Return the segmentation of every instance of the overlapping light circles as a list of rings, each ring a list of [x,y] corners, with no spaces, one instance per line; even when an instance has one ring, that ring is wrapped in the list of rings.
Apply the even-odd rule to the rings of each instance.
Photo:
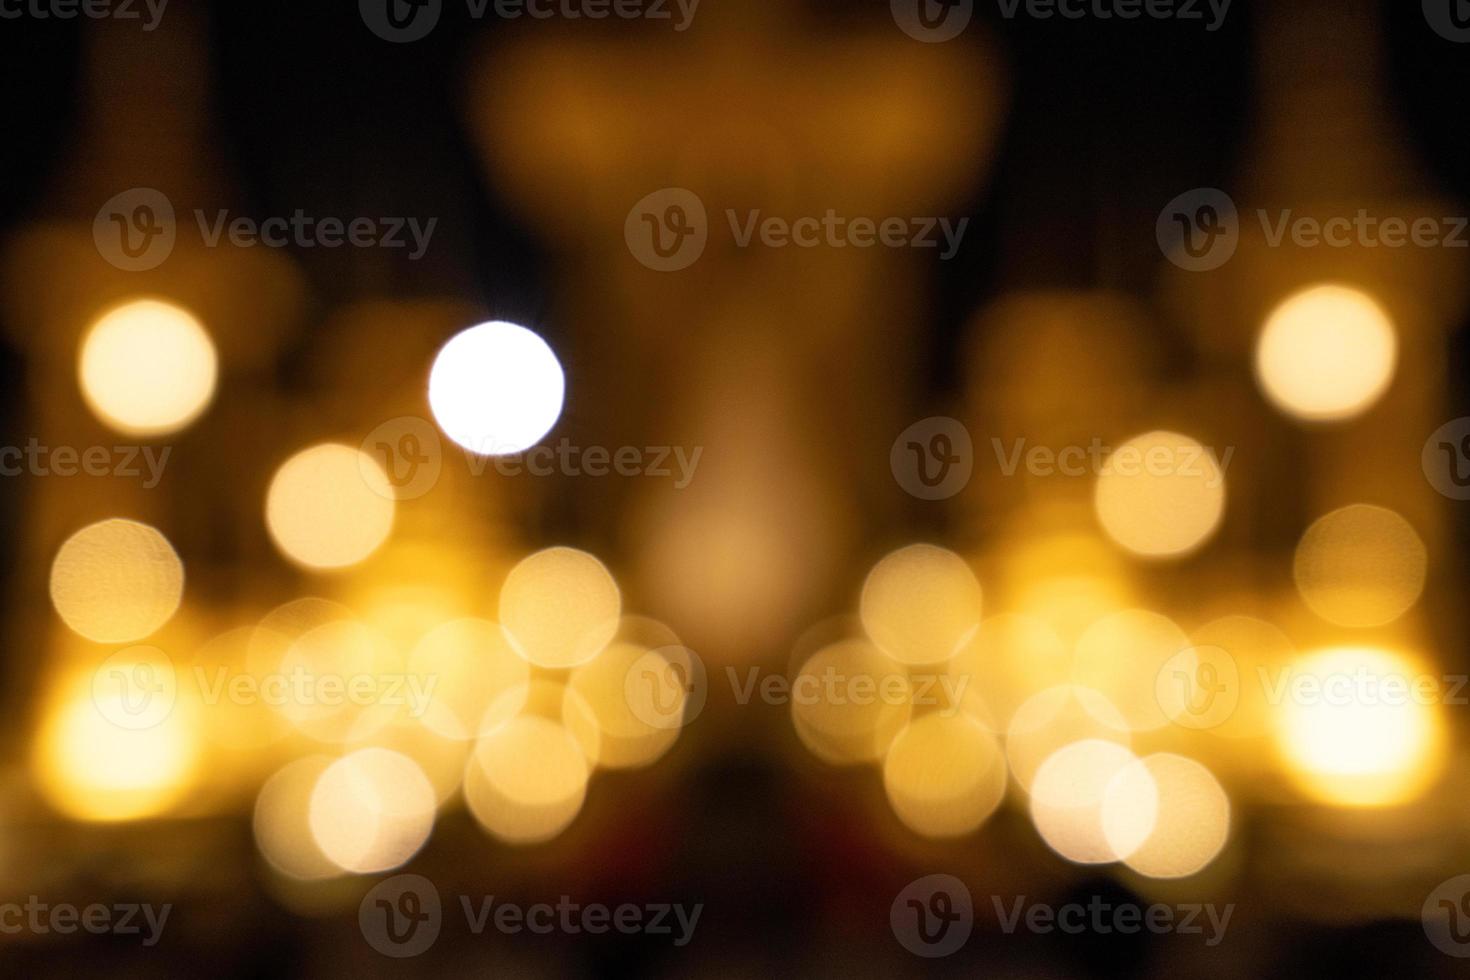
[[[329,764],[315,780],[309,803],[309,825],[314,842],[326,858],[345,871],[364,874],[394,869],[409,859],[426,843],[433,825],[436,801],[432,786],[420,767],[405,755],[373,746],[353,752]]]
[[[995,737],[967,714],[934,712],[915,719],[894,738],[883,763],[884,788],[891,805],[901,821],[917,833],[934,838],[955,838],[975,830],[994,812],[1004,796],[1006,784],[1005,758]]]
[[[527,714],[515,717],[479,740],[465,774],[464,795],[470,810],[483,827],[497,837],[511,844],[535,844],[556,837],[576,818],[584,802],[591,770],[587,757],[574,735],[555,720]]]
[[[377,462],[358,449],[340,443],[325,443],[306,448],[284,462],[272,478],[266,500],[266,523],[273,541],[284,556],[298,565],[315,570],[338,569],[357,564],[374,552],[387,538],[393,526],[395,505],[389,479]]]
[[[847,640],[818,649],[800,668],[793,684],[792,713],[795,731],[809,750],[824,761],[837,765],[874,762],[882,758],[898,733],[907,724],[912,712],[912,691],[905,669],[865,640]]]
[[[79,383],[86,403],[99,418],[115,431],[138,438],[171,434],[185,428],[207,408],[216,387],[217,355],[209,335],[195,317],[173,304],[147,299],[132,301],[104,313],[84,336],[78,360]]]
[[[575,667],[595,657],[615,637],[621,612],[621,593],[610,572],[595,556],[570,547],[553,547],[528,555],[512,569],[502,587],[499,606],[500,619],[515,650],[531,664],[550,669]]]
[[[68,627],[85,638],[100,643],[125,643],[139,640],[153,633],[172,617],[182,598],[184,567],[170,544],[160,532],[145,524],[123,519],[109,519],[84,527],[67,539],[58,550],[50,571],[50,595],[54,608]]]
[[[942,664],[955,656],[970,639],[981,621],[981,586],[966,561],[951,551],[928,544],[914,544],[897,550],[884,557],[871,570],[863,586],[860,601],[860,619],[870,639],[887,654],[904,665]]]

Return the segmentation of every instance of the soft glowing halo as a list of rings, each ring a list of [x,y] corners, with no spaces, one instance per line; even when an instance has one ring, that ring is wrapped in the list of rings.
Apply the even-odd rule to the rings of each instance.
[[[1353,627],[1381,626],[1398,618],[1416,602],[1424,587],[1427,565],[1427,549],[1411,525],[1393,510],[1364,504],[1356,504],[1337,509],[1315,521],[1304,533],[1294,555],[1294,577],[1303,599],[1314,612],[1337,625]]]
[[[215,393],[218,357],[209,335],[194,316],[171,304],[155,300],[135,300],[108,311],[99,318],[83,339],[78,361],[79,381],[84,399],[99,419],[118,432],[135,436],[165,435],[183,429],[203,412]]]
[[[336,443],[324,443],[304,449],[283,463],[272,478],[266,500],[266,523],[275,544],[293,562],[311,569],[335,569],[357,564],[377,549],[389,535],[394,521],[394,503],[389,482],[378,463],[356,448]]]
[[[509,572],[500,592],[499,618],[514,649],[533,665],[551,669],[573,667],[594,658],[616,635],[621,616],[621,593],[611,573],[595,556],[577,549],[562,546],[548,548],[525,557]]]
[[[358,750],[335,761],[320,774],[312,790],[309,807],[309,825],[313,839],[325,857],[346,871],[365,874],[385,871],[403,864],[425,844],[433,825],[436,801],[433,787],[417,763],[401,753],[375,747]]]
[[[591,768],[576,738],[556,721],[533,715],[519,715],[481,738],[466,766],[464,792],[467,805],[478,822],[493,835],[512,844],[535,844],[555,837],[573,821],[582,808]]]
[[[1007,776],[1005,758],[995,737],[969,715],[963,713],[949,714],[934,712],[915,719],[894,737],[883,762],[884,788],[898,819],[915,832],[931,838],[953,838],[972,832],[992,814],[1003,798]]]
[[[49,590],[54,608],[69,628],[86,638],[98,643],[127,643],[152,634],[171,618],[181,602],[184,578],[183,565],[167,539],[155,528],[131,520],[109,519],[83,527],[66,540],[58,551],[51,567]]]
[[[946,662],[956,655],[974,634],[981,620],[982,589],[971,568],[960,556],[946,549],[928,544],[912,544],[889,553],[872,568],[864,584],[860,599],[860,619],[870,639],[885,653],[901,663],[912,665]]]
[[[1261,388],[1273,404],[1283,412],[1307,421],[1338,421],[1356,416],[1371,407],[1381,396],[1392,380],[1397,358],[1397,339],[1388,314],[1370,295],[1341,285],[1321,285],[1302,290],[1285,299],[1269,316],[1259,338],[1256,351],[1256,375]]]
[[[1101,821],[1107,841],[1129,868],[1151,878],[1178,878],[1192,875],[1213,861],[1226,843],[1230,826],[1230,804],[1226,794],[1210,771],[1190,758],[1159,752],[1129,765],[1112,778],[1104,793]]]
[[[504,321],[491,321],[466,329],[449,340],[436,355],[429,379],[429,402],[436,421],[451,441],[477,454],[494,456],[520,452],[536,444],[555,425],[563,406],[565,379],[560,363],[545,341],[529,329]]]
[[[1142,434],[1128,440],[1109,457],[1095,483],[1094,508],[1101,526],[1111,539],[1135,554],[1152,558],[1168,558],[1189,554],[1209,539],[1219,524],[1224,511],[1226,491],[1223,473],[1213,454],[1188,436],[1161,430]]]
[[[793,724],[800,739],[815,755],[834,765],[871,762],[882,758],[896,735],[907,724],[912,712],[912,689],[905,670],[870,643],[861,640],[846,640],[823,648],[806,660],[792,685],[791,706]]]
[[[309,811],[312,792],[321,774],[334,760],[323,754],[293,760],[273,774],[262,786],[257,796],[253,812],[252,827],[258,850],[269,865],[284,875],[299,880],[321,880],[339,876],[343,871],[324,855],[311,834],[309,823]]]
[[[1316,652],[1295,663],[1272,680],[1280,688],[1275,733],[1277,748],[1294,782],[1310,796],[1324,803],[1351,806],[1385,806],[1405,802],[1419,796],[1439,775],[1444,763],[1445,731],[1435,705],[1443,695],[1426,668],[1407,656],[1372,647],[1339,647]]]
[[[1079,864],[1100,864],[1119,860],[1122,855],[1118,854],[1104,833],[1103,816],[1104,795],[1114,778],[1138,760],[1128,748],[1111,741],[1089,739],[1065,745],[1046,759],[1037,771],[1030,789],[1030,810],[1033,822],[1048,846],[1065,858]]]

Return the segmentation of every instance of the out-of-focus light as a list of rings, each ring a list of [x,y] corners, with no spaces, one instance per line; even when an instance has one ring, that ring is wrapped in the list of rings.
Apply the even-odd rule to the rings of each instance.
[[[92,326],[82,342],[79,358],[79,382],[88,407],[108,426],[124,434],[146,437],[178,432],[199,416],[208,405],[216,385],[217,361],[214,345],[204,328],[192,315],[174,305],[154,300],[135,300],[107,312]]]
[[[523,327],[503,321],[492,321],[466,329],[449,340],[436,356],[429,379],[429,399],[432,412],[441,429],[458,445],[480,455],[502,455],[520,452],[536,444],[555,425],[563,406],[565,379],[555,354],[540,336]]]
[[[1278,749],[1294,782],[1311,797],[1326,803],[1350,806],[1384,806],[1404,802],[1418,796],[1439,774],[1443,764],[1445,734],[1434,704],[1444,694],[1426,670],[1406,656],[1371,647],[1338,647],[1311,654],[1273,679],[1279,697],[1275,733]]]
[[[512,844],[531,844],[557,837],[575,818],[583,805],[590,773],[589,764],[576,740],[563,726],[549,719],[530,714],[518,716],[481,738],[466,767],[464,789],[466,802],[478,822],[493,835]]]
[[[325,856],[312,834],[309,821],[311,797],[320,776],[334,760],[326,755],[315,755],[290,762],[275,773],[262,785],[254,806],[252,826],[256,844],[262,856],[276,870],[292,878],[309,881],[338,877],[343,870]]]
[[[1398,618],[1417,601],[1424,585],[1427,565],[1426,547],[1407,521],[1390,509],[1357,503],[1334,511],[1315,521],[1302,536],[1295,553],[1294,571],[1297,587],[1307,605],[1322,618],[1341,626],[1368,627],[1383,625]]]
[[[860,602],[860,615],[866,633],[879,648],[899,662],[912,665],[941,663],[955,656],[976,631],[981,618],[982,593],[980,585],[968,564],[953,551],[927,544],[915,544],[898,549],[883,558],[872,568],[863,586]]]
[[[418,694],[405,686],[390,690],[385,679],[403,675],[402,664],[398,654],[384,635],[357,620],[332,620],[308,630],[287,647],[276,670],[289,684],[286,695],[271,704],[300,731],[324,742],[353,742],[364,738],[386,725],[398,713],[400,702],[409,701]]]
[[[1109,457],[1095,483],[1094,507],[1101,526],[1112,540],[1137,555],[1159,558],[1181,556],[1198,548],[1213,534],[1223,514],[1226,497],[1224,475],[1212,453],[1187,436],[1162,430],[1145,433],[1128,440]]]
[[[399,753],[374,747],[358,750],[333,762],[321,772],[312,790],[309,807],[309,825],[313,839],[325,857],[345,871],[364,875],[392,869],[409,860],[426,843],[433,825],[436,799],[431,783],[414,761]]]
[[[463,618],[444,623],[422,637],[409,658],[409,672],[427,690],[428,698],[419,719],[424,726],[446,738],[471,739],[488,732],[520,711],[524,698],[506,696],[523,692],[530,680],[530,668],[526,661],[515,653],[500,625],[483,619]],[[491,713],[492,704],[504,714]]]
[[[1217,780],[1203,765],[1179,755],[1158,753],[1129,764],[1114,776],[1105,789],[1102,806],[1102,825],[1109,847],[1133,870],[1150,878],[1181,878],[1195,873],[1213,861],[1224,846],[1230,829],[1230,802]]]
[[[1185,674],[1162,677],[1158,683],[1168,686],[1170,693],[1160,699],[1171,719],[1189,727],[1208,728],[1216,734],[1234,738],[1254,738],[1267,735],[1271,728],[1271,706],[1262,677],[1275,676],[1297,655],[1291,640],[1276,625],[1247,615],[1228,615],[1205,624],[1191,632],[1192,649],[1175,666]],[[1248,757],[1251,762],[1259,761],[1256,753],[1239,753],[1231,758]]]
[[[653,763],[671,747],[678,737],[679,728],[651,723],[629,696],[630,673],[641,670],[650,651],[636,644],[615,641],[593,659],[575,668],[569,679],[562,707],[562,722],[577,740],[590,763],[605,768],[638,768]]]
[[[934,712],[915,719],[893,739],[883,763],[884,787],[891,805],[902,823],[925,837],[942,838],[958,837],[974,830],[994,812],[1003,797],[1006,784],[1006,762],[996,739],[968,714]]]
[[[908,721],[911,713],[912,689],[904,669],[866,641],[852,640],[829,645],[816,652],[803,664],[791,686],[792,725],[805,745],[818,757],[833,764],[864,763],[882,759],[893,739]]]
[[[1000,614],[983,620],[976,634],[958,655],[945,666],[956,690],[962,683],[961,704],[991,731],[999,734],[1006,730],[1016,710],[1025,699],[1044,689],[1068,682],[1071,675],[1072,653],[1054,629],[1039,619],[1021,614]]]
[[[129,520],[109,519],[81,528],[63,543],[53,562],[50,575],[50,598],[60,617],[75,632],[98,643],[124,643],[139,640],[160,628],[177,610],[182,595],[184,575],[182,563],[165,537],[153,527]]]
[[[1030,811],[1033,822],[1046,843],[1062,857],[1080,864],[1100,864],[1118,860],[1120,856],[1109,841],[1103,827],[1103,802],[1105,793],[1114,778],[1138,760],[1129,749],[1112,741],[1088,739],[1063,746],[1045,760],[1037,771],[1030,789]]]
[[[1259,338],[1256,353],[1256,375],[1264,393],[1283,412],[1306,421],[1334,421],[1350,418],[1368,409],[1380,398],[1392,379],[1397,357],[1397,339],[1389,316],[1372,297],[1358,290],[1338,285],[1319,285],[1302,290],[1285,299],[1269,316]]]
[[[1090,626],[1079,639],[1076,648],[1073,676],[1075,683],[1102,693],[1119,711],[1130,728],[1141,731],[1159,728],[1169,721],[1157,697],[1156,679],[1167,662],[1191,645],[1187,636],[1170,618],[1151,611],[1132,609],[1109,615]]]
[[[69,816],[88,821],[125,821],[163,814],[185,796],[197,780],[201,761],[198,705],[187,699],[176,699],[169,710],[145,727],[128,727],[136,716],[137,705],[149,692],[107,685],[94,686],[85,677],[68,684],[47,709],[35,742],[34,760],[38,784],[51,802]]]
[[[378,463],[357,449],[341,444],[323,443],[301,451],[282,464],[273,477],[267,494],[266,522],[273,540],[287,559],[311,569],[336,569],[359,563],[377,549],[389,535],[394,521],[394,502],[389,482]]]
[[[502,587],[499,602],[500,619],[516,651],[536,666],[555,669],[572,667],[592,659],[616,636],[621,610],[621,593],[612,575],[595,556],[569,547],[553,547],[528,555],[512,569]]]
[[[1056,751],[1067,744],[1088,739],[1112,741],[1126,748],[1132,741],[1126,718],[1104,695],[1092,689],[1068,684],[1046,689],[1026,700],[1014,712],[1006,733],[1005,746],[1011,772],[1018,785],[1029,791],[1036,773],[1042,763]]]

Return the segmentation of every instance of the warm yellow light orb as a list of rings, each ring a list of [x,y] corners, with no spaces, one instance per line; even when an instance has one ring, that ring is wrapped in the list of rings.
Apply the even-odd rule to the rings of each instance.
[[[1102,808],[1102,823],[1107,843],[1130,869],[1151,878],[1180,878],[1196,873],[1215,859],[1224,846],[1230,829],[1230,803],[1223,789],[1207,768],[1188,758],[1160,752],[1129,764],[1116,774],[1105,789]]]
[[[675,742],[679,733],[678,727],[651,723],[640,709],[641,705],[628,697],[629,674],[644,668],[649,650],[641,645],[619,641],[611,644],[590,661],[575,668],[570,676],[562,706],[562,722],[578,741],[590,763],[605,768],[635,768],[649,765],[663,755]]]
[[[201,414],[209,403],[216,385],[217,361],[214,345],[204,328],[191,314],[171,304],[154,300],[136,300],[115,308],[102,315],[83,338],[78,365],[80,386],[86,403],[103,422],[120,433],[143,437],[163,435],[181,430]]]
[[[1103,530],[1119,545],[1141,556],[1156,558],[1176,557],[1194,551],[1214,533],[1223,515],[1226,496],[1224,474],[1214,455],[1188,436],[1161,430],[1142,434],[1126,441],[1106,461],[1094,487],[1094,508]]]
[[[1063,746],[1045,760],[1037,771],[1030,789],[1030,811],[1033,822],[1046,843],[1062,857],[1080,864],[1100,864],[1118,860],[1121,856],[1109,841],[1103,826],[1103,803],[1105,794],[1113,778],[1138,760],[1129,749],[1112,741],[1088,739]]]
[[[1338,647],[1311,654],[1272,679],[1272,698],[1276,703],[1275,743],[1291,778],[1308,796],[1325,803],[1350,806],[1385,806],[1404,802],[1420,795],[1439,774],[1444,762],[1445,731],[1435,706],[1444,693],[1436,678],[1417,662],[1402,655],[1373,647]]]
[[[535,666],[557,669],[575,666],[594,658],[616,635],[621,613],[621,593],[609,570],[593,555],[570,547],[552,547],[527,556],[512,569],[502,587],[499,602],[500,620],[517,652]]]
[[[800,739],[814,754],[832,764],[869,763],[883,757],[895,736],[907,723],[911,714],[912,689],[904,669],[871,644],[860,640],[850,640],[826,646],[807,659],[792,682],[791,705],[793,724]]]
[[[952,838],[972,832],[992,814],[1003,798],[1007,776],[1004,756],[995,737],[968,714],[935,712],[918,717],[893,738],[883,764],[884,787],[893,809],[903,823],[920,835],[936,838]]]
[[[576,817],[584,802],[591,768],[576,739],[559,723],[536,715],[520,715],[481,738],[465,769],[464,791],[466,802],[477,821],[493,835],[512,844],[531,844],[557,837]]]
[[[1149,610],[1129,609],[1103,617],[1083,632],[1076,645],[1073,673],[1074,683],[1103,694],[1121,714],[1129,728],[1139,731],[1157,729],[1170,720],[1158,698],[1157,677],[1171,659],[1191,646],[1188,635],[1169,618]]]
[[[1416,602],[1425,584],[1428,552],[1411,525],[1395,512],[1381,507],[1358,504],[1340,508],[1320,518],[1304,533],[1295,552],[1294,575],[1302,598],[1314,612],[1335,624],[1352,627],[1375,627],[1395,620]]]
[[[401,753],[375,747],[358,750],[337,760],[321,772],[312,790],[309,806],[309,824],[313,840],[326,858],[345,871],[363,874],[385,871],[403,864],[425,844],[432,829],[436,803],[433,787],[417,763]]]
[[[272,775],[260,788],[253,811],[252,827],[257,847],[269,865],[283,874],[299,880],[319,880],[340,876],[342,869],[326,857],[312,835],[309,822],[311,796],[320,776],[335,760],[325,755],[316,755],[292,761]]]
[[[953,658],[975,633],[981,619],[982,589],[969,565],[953,551],[927,544],[914,544],[889,553],[872,568],[863,586],[860,602],[860,617],[867,635],[882,651],[900,662],[909,665],[940,663]]]
[[[390,533],[394,518],[394,503],[390,484],[378,463],[357,449],[341,444],[323,443],[301,451],[282,464],[273,476],[266,499],[266,523],[273,540],[287,559],[311,569],[340,569],[361,562],[380,546]]]
[[[160,628],[176,611],[182,598],[184,567],[169,542],[159,531],[145,524],[123,519],[109,519],[84,527],[67,539],[58,551],[51,568],[49,592],[53,605],[67,626],[82,636],[99,643],[125,643],[139,640]]]
[[[1388,314],[1372,297],[1356,289],[1338,285],[1318,285],[1288,296],[1269,316],[1257,343],[1255,366],[1258,382],[1269,400],[1283,412],[1305,421],[1334,421],[1354,417],[1371,407],[1382,395],[1392,380],[1397,358],[1397,339]]]

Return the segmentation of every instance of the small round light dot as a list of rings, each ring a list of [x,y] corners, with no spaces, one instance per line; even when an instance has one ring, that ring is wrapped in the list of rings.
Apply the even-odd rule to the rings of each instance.
[[[174,305],[154,300],[136,300],[108,311],[93,325],[83,340],[78,365],[80,386],[87,404],[102,421],[120,433],[143,437],[163,435],[182,430],[203,412],[214,394],[218,364],[214,346],[203,326],[190,314]]]

